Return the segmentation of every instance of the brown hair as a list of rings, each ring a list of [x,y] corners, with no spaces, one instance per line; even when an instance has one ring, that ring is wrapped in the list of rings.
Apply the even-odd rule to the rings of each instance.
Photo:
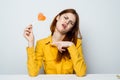
[[[64,41],[71,41],[76,45],[78,37],[79,34],[79,38],[82,39],[82,38],[79,28],[79,16],[75,10],[73,9],[66,9],[62,11],[57,15],[56,16],[53,20],[53,21],[50,27],[51,33],[52,36],[55,30],[57,20],[56,19],[56,18],[59,14],[60,16],[65,13],[71,13],[75,15],[76,19],[76,21],[74,25],[70,31],[68,32],[63,40]],[[58,51],[58,54],[56,60],[58,62],[60,62],[62,58],[66,59],[66,57],[70,59],[71,58],[69,53],[67,49],[65,49],[67,50],[61,53]]]

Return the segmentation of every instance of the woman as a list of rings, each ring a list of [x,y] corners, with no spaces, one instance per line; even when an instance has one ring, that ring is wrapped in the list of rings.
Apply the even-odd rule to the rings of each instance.
[[[54,19],[52,23],[50,28],[51,30],[51,35],[48,37],[37,41],[35,49],[34,48],[34,37],[32,29],[32,25],[29,25],[24,31],[24,36],[28,41],[27,53],[28,57],[27,63],[29,75],[32,76],[37,76],[39,72],[42,65],[43,63],[44,69],[45,74],[71,74],[74,72],[75,72],[77,76],[84,76],[86,73],[86,64],[84,60],[82,50],[82,46],[81,35],[79,29],[79,17],[77,13],[74,9],[66,9],[59,13]],[[78,39],[78,35],[80,36]]]

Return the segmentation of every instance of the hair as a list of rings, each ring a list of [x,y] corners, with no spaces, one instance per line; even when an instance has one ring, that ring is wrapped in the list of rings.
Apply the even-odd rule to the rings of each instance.
[[[71,13],[75,15],[76,18],[76,21],[73,27],[72,28],[69,32],[67,32],[66,36],[65,36],[65,38],[63,39],[63,41],[72,41],[76,46],[77,40],[79,38],[79,39],[82,39],[81,33],[80,33],[80,29],[79,29],[79,16],[77,13],[74,9],[66,9],[60,12],[58,15],[55,16],[55,18],[53,19],[53,22],[51,23],[50,30],[51,30],[51,35],[53,35],[54,31],[55,31],[56,23],[58,21],[56,19],[57,16],[59,15],[60,17],[62,14],[64,14],[64,13]],[[70,55],[67,49],[66,49],[67,50],[61,53],[58,51],[57,57],[56,60],[57,62],[60,62],[62,58],[66,59],[66,56],[68,59],[71,59]],[[80,36],[78,37],[78,36]]]

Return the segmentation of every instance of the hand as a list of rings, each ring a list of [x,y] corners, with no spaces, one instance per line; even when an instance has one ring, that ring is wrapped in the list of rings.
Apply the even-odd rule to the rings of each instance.
[[[61,53],[67,49],[64,48],[67,48],[73,44],[72,42],[68,41],[57,41],[59,42],[54,42],[50,45],[55,46],[56,46]]]
[[[23,33],[24,36],[27,40],[29,45],[32,46],[33,46],[34,41],[34,37],[32,27],[31,23],[30,25],[27,26],[24,31],[24,35]]]

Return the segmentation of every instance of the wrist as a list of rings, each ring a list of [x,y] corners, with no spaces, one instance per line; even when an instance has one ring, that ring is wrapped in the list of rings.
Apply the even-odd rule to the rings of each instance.
[[[69,46],[71,46],[75,43],[71,42],[70,41]]]
[[[30,48],[34,46],[34,42],[32,41],[33,42],[28,42],[28,47]]]

